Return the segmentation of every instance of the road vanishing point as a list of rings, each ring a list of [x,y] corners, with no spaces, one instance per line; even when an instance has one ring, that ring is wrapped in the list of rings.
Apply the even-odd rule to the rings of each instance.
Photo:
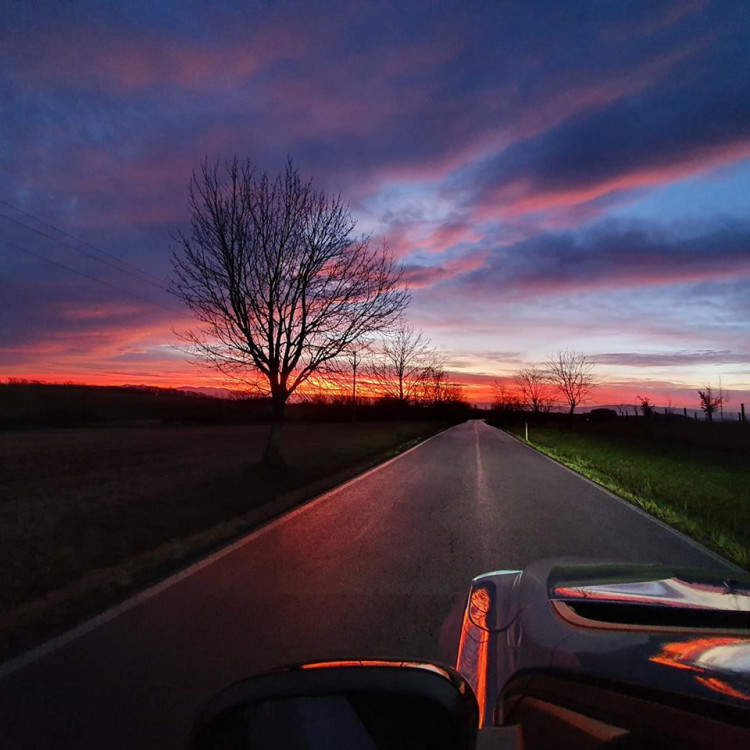
[[[195,717],[211,696],[229,684],[263,670],[301,661],[355,657],[436,658],[440,628],[455,600],[465,595],[472,577],[489,570],[521,568],[545,556],[572,556],[736,570],[726,561],[504,433],[476,420],[449,429],[402,455],[260,529],[235,544],[78,629],[0,668],[0,724],[4,748],[104,748],[184,748]]]

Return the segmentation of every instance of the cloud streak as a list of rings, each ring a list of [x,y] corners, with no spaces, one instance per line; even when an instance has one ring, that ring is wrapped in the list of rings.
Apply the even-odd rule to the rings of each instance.
[[[642,352],[626,352],[604,353],[596,354],[596,364],[646,368],[657,367],[680,367],[710,364],[747,364],[750,360],[750,352],[734,352],[730,350],[707,350],[703,351],[685,351],[656,353]]]
[[[170,233],[186,223],[186,182],[202,158],[249,157],[274,172],[288,156],[320,186],[348,198],[363,230],[389,242],[414,293],[410,314],[444,349],[465,352],[466,371],[501,372],[503,363],[481,352],[517,351],[516,361],[535,360],[556,341],[584,344],[627,371],[669,366],[700,374],[710,367],[732,366],[739,383],[750,330],[750,226],[740,196],[750,188],[750,19],[744,2],[546,3],[303,3],[290,0],[258,4],[99,3],[82,0],[76,3],[12,3],[4,11],[0,68],[0,192],[11,203],[162,278],[169,273]],[[0,220],[0,237],[59,263],[57,267],[0,245],[3,268],[0,367],[45,371],[56,361],[83,372],[134,372],[135,359],[177,373],[175,362],[164,354],[173,322],[188,318],[158,306],[176,304],[160,291],[24,229]],[[690,183],[690,225],[663,193]],[[62,264],[109,283],[110,291],[66,272]],[[143,307],[111,286],[157,302]],[[730,212],[716,196],[733,192]],[[649,351],[664,352],[664,360],[646,358]]]
[[[492,255],[486,266],[463,279],[467,291],[493,293],[501,292],[524,296],[539,294],[554,295],[595,290],[697,283],[712,280],[728,280],[750,277],[750,224],[718,229],[709,234],[687,239],[680,239],[634,227],[605,224],[582,236],[572,233],[566,233],[533,238]]]
[[[750,157],[750,103],[745,95],[747,80],[745,71],[736,71],[736,49],[731,48],[709,56],[709,65],[724,84],[718,88],[694,70],[695,63],[691,57],[682,75],[698,82],[654,88],[635,97],[626,97],[605,108],[570,119],[537,137],[516,143],[467,173],[462,180],[479,187],[469,193],[476,217],[482,219],[537,212],[588,203],[609,195],[667,183],[729,163]],[[700,58],[700,65],[706,65],[706,58]]]

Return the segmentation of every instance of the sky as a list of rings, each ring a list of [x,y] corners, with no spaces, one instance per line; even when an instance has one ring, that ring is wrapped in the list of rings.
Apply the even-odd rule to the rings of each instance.
[[[734,411],[750,397],[750,12],[747,1],[449,2],[24,2],[0,5],[0,377],[110,384],[217,385],[218,377],[188,361],[175,334],[194,323],[189,313],[164,291],[171,273],[172,236],[188,224],[187,185],[202,159],[250,158],[261,168],[277,173],[288,158],[319,187],[347,198],[360,230],[386,242],[402,264],[413,295],[407,318],[431,339],[472,401],[491,401],[491,384],[564,348],[592,357],[599,386],[591,404],[635,403],[640,394],[661,405],[697,407],[697,386],[722,386]]]

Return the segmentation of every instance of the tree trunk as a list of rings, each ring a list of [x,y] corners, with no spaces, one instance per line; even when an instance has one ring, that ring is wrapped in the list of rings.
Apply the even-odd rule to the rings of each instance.
[[[286,401],[286,395],[281,388],[272,388],[272,419],[267,443],[264,454],[264,463],[270,467],[284,467],[284,462],[281,453],[281,437]]]

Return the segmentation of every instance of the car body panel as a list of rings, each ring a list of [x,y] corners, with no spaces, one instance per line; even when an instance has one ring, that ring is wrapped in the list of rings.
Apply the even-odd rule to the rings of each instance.
[[[544,671],[611,685],[634,692],[647,691],[659,701],[659,694],[686,703],[693,701],[707,711],[744,712],[750,710],[750,578],[725,580],[709,572],[668,569],[663,566],[636,566],[567,559],[540,560],[521,571],[497,571],[474,578],[467,598],[455,666],[476,691],[483,726],[502,725],[507,715],[503,691],[513,680],[515,693],[524,675],[534,676]]]

